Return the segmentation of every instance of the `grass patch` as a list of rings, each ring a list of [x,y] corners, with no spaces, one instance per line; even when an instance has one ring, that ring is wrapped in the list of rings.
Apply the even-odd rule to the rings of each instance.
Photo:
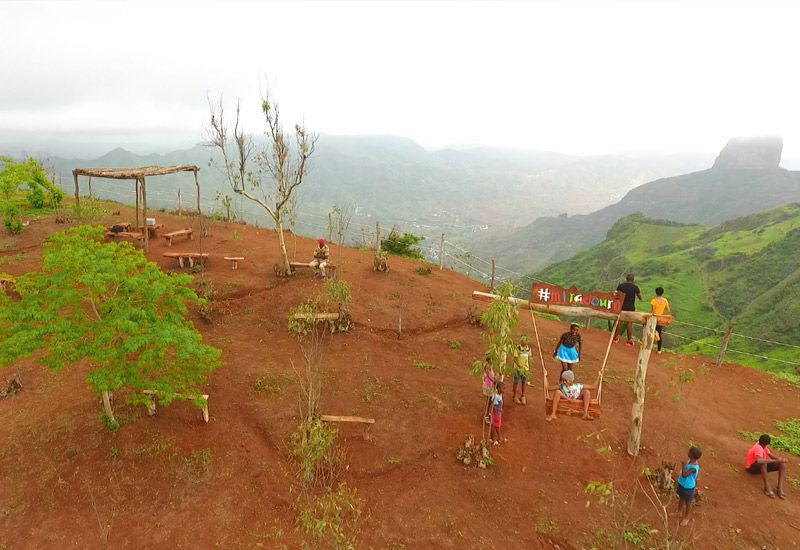
[[[451,340],[448,342],[448,346],[450,349],[457,350],[461,349],[462,345],[461,344],[458,340]]]
[[[784,434],[771,435],[771,448],[800,456],[800,417],[783,421],[775,421],[774,426]],[[738,431],[742,437],[751,441],[757,441],[761,434],[754,432]]]
[[[432,370],[437,369],[436,365],[421,360],[413,359],[412,362],[415,367],[422,370]]]
[[[596,496],[600,504],[613,504],[614,496],[613,482],[606,483],[601,481],[593,480],[586,484],[585,491],[586,494]]]
[[[387,464],[392,465],[397,465],[401,463],[401,459],[397,457],[391,456],[386,459]]]
[[[557,521],[553,519],[547,519],[539,522],[536,526],[536,532],[543,534],[550,534],[558,530],[559,526]]]
[[[350,488],[344,483],[340,483],[338,488],[312,500],[306,505],[300,509],[298,524],[301,532],[312,541],[305,540],[302,548],[334,548],[338,550],[345,550],[357,548],[356,540],[362,515],[361,506],[361,501],[355,489]]]
[[[305,486],[320,485],[327,487],[331,486],[337,475],[342,462],[342,452],[335,446],[338,435],[337,429],[316,419],[312,419],[302,422],[291,436],[292,452],[299,465],[298,477]]]

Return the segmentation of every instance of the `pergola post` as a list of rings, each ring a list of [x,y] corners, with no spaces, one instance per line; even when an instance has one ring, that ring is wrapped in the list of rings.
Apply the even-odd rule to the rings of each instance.
[[[78,174],[74,172],[73,171],[74,185],[74,190],[76,206],[76,210],[79,214],[80,212],[79,188],[78,178]]]
[[[629,434],[627,451],[630,455],[634,456],[638,455],[640,448],[640,442],[643,420],[644,404],[646,392],[646,376],[649,359],[655,337],[655,330],[658,319],[654,316],[650,316],[648,319],[643,331],[643,339],[638,358],[634,383],[634,402],[632,408],[632,417]]]
[[[149,230],[146,224],[147,218],[147,210],[146,187],[146,179],[143,175],[140,180],[142,189],[142,225],[144,233],[144,248],[145,252],[149,252]]]
[[[135,225],[138,226],[139,224],[139,204],[140,200],[139,198],[140,194],[139,187],[140,183],[138,177],[135,180]]]

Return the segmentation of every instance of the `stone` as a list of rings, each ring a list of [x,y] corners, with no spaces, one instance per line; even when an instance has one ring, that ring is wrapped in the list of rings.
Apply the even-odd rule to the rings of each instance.
[[[736,137],[731,139],[719,154],[713,166],[714,169],[753,169],[778,168],[780,164],[783,144],[781,137],[776,136],[747,137]]]

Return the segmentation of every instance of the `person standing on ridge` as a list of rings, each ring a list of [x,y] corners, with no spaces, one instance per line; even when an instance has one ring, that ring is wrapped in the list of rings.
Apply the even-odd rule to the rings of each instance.
[[[651,300],[651,310],[654,315],[660,316],[666,314],[671,315],[671,312],[668,300],[663,296],[664,292],[664,287],[657,287],[655,290],[656,294],[655,298]],[[663,336],[663,325],[656,325],[657,352],[658,354],[662,354]]]
[[[636,311],[635,299],[643,300],[639,287],[634,284],[634,274],[627,274],[625,282],[619,284],[616,290],[617,300],[621,292],[623,298],[622,311]],[[632,321],[626,321],[627,339],[626,346],[633,346],[633,325]],[[622,332],[622,323],[619,323],[614,338],[614,343],[618,343]]]

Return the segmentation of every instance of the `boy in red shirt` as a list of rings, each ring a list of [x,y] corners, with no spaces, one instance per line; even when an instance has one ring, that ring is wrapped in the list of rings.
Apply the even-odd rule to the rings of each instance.
[[[777,495],[780,499],[785,499],[784,486],[784,481],[786,474],[787,459],[775,456],[768,447],[771,442],[771,437],[767,434],[762,434],[759,438],[758,442],[748,451],[746,460],[744,465],[747,472],[756,475],[761,474],[764,485],[764,494],[770,498],[773,498]],[[767,474],[774,471],[778,471],[778,485],[774,491],[770,489]]]

